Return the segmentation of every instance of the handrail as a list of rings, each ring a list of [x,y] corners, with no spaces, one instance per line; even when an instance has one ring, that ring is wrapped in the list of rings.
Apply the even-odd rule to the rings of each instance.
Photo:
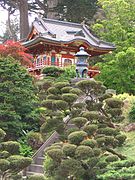
[[[58,139],[59,135],[56,131],[44,142],[46,143],[43,143],[43,144],[35,153],[32,157],[34,160],[39,152],[40,153],[43,149],[45,149],[46,145],[50,142],[51,139],[52,141],[52,138],[56,138],[57,137]]]

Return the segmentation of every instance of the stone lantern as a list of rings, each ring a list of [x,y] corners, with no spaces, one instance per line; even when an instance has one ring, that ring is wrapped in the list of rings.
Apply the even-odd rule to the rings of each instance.
[[[87,76],[88,69],[88,65],[87,60],[90,55],[84,50],[84,47],[80,47],[80,51],[75,54],[76,58],[77,56],[76,71],[76,77],[79,78],[83,78]]]

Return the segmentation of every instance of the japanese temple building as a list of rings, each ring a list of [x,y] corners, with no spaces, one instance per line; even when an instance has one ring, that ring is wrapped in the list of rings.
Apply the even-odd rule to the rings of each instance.
[[[97,56],[108,53],[112,52],[115,48],[113,44],[99,40],[97,37],[93,36],[88,28],[85,24],[81,24],[68,22],[49,19],[47,19],[35,18],[35,20],[32,24],[31,30],[25,42],[23,42],[23,45],[27,48],[29,53],[33,55],[33,60],[34,65],[33,67],[29,67],[29,71],[33,71],[37,73],[38,74],[40,74],[40,70],[45,66],[55,65],[56,66],[62,67],[75,64],[76,62],[75,54],[78,52],[80,47],[84,47],[85,51],[92,57],[93,56]]]

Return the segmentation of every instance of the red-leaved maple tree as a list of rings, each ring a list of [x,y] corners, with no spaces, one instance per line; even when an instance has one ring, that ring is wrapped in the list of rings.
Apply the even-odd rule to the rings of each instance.
[[[0,56],[3,57],[11,56],[12,57],[17,61],[18,61],[22,64],[21,65],[29,67],[34,65],[32,63],[32,58],[33,58],[30,54],[26,53],[26,49],[27,50],[24,46],[22,46],[20,42],[10,41],[6,41],[5,43],[1,44],[0,45]]]

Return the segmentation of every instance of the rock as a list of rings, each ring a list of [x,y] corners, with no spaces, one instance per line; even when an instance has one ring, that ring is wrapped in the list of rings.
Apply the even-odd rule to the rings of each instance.
[[[134,131],[135,131],[135,123],[132,123],[128,125],[123,129],[127,132]]]

